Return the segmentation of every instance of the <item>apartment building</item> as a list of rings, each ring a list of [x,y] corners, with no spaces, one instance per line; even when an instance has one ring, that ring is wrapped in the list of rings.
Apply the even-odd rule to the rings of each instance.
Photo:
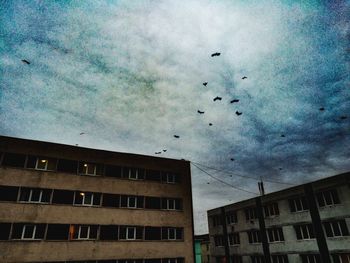
[[[73,146],[0,136],[0,262],[28,262],[37,263],[41,262],[136,263],[194,263],[194,243],[190,164],[186,161],[91,149]]]
[[[211,256],[211,263],[231,262],[238,263],[327,263],[331,262],[338,263],[350,263],[350,238],[349,234],[350,224],[350,172],[308,183],[261,196],[214,209],[208,211],[210,241],[212,245]]]

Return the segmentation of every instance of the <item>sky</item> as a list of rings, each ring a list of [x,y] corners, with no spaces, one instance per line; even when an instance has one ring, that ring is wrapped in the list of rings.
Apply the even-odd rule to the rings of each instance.
[[[337,0],[329,1],[205,0],[167,1],[38,1],[5,0],[0,3],[0,135],[47,141],[122,152],[128,152],[167,158],[191,160],[195,229],[196,234],[208,233],[206,210],[253,197],[258,193],[257,180],[263,179],[267,193],[350,170],[350,86],[349,65],[350,43],[350,2]],[[220,56],[210,56],[219,51]],[[214,101],[217,96],[223,99]],[[231,103],[234,98],[240,101]]]

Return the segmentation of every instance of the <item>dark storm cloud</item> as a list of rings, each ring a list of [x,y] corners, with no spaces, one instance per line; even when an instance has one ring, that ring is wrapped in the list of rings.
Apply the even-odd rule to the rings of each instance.
[[[239,175],[291,183],[300,183],[349,170],[349,118],[341,121],[340,116],[350,116],[349,83],[349,6],[345,4],[326,5],[268,1],[198,1],[194,0],[181,3],[164,1],[88,1],[62,4],[40,1],[2,1],[1,49],[0,134],[106,149],[151,155],[162,148],[169,150],[161,156],[188,159],[208,166],[230,171],[233,175],[205,168],[209,173],[234,186],[257,193],[257,181]],[[206,232],[205,210],[213,207],[255,196],[221,184],[192,166],[196,233]],[[273,191],[289,185],[266,183],[267,191]],[[210,57],[213,52],[221,52],[219,57]],[[30,65],[24,64],[21,59],[30,60]],[[222,97],[221,101],[212,101],[217,96]],[[179,134],[181,139],[174,139],[173,134]],[[239,99],[238,103],[229,103],[233,99]],[[197,109],[206,113],[199,115]],[[236,111],[243,112],[239,117]]]

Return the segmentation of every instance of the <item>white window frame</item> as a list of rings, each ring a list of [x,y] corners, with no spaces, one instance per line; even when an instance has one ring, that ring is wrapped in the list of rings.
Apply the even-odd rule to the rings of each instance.
[[[169,259],[168,258],[167,263],[177,263],[177,259],[175,258],[173,259]]]
[[[83,169],[81,173],[80,171],[80,174],[85,175],[94,176],[98,176],[97,173],[97,164],[84,162],[83,165]],[[89,169],[88,167],[89,165],[93,166],[93,173],[89,173]]]
[[[271,261],[272,263],[274,258],[277,259],[277,263],[287,263],[288,261],[288,255],[271,255]],[[285,261],[285,256],[287,257],[287,261]]]
[[[138,180],[139,178],[139,169],[135,168],[128,168],[128,179],[133,180]],[[135,169],[135,177],[130,176],[132,175],[132,169]]]
[[[325,205],[323,206],[319,206],[322,207],[333,206],[337,204],[335,203],[333,198],[332,191],[333,189],[330,190],[326,190],[319,193],[320,194],[321,194],[323,200]],[[326,198],[325,199],[325,194],[329,194],[330,195],[331,203],[332,204],[328,204]],[[334,189],[334,190],[338,196],[338,192]],[[339,199],[339,196],[338,197]]]
[[[43,189],[29,189],[30,193],[29,191],[29,197],[28,199],[30,200],[22,201],[24,200],[19,200],[19,202],[24,203],[44,203],[46,204],[50,202],[43,202],[42,199]],[[40,191],[39,196],[39,201],[35,201],[31,200],[32,198],[33,192],[34,190],[38,190]],[[22,189],[24,188],[21,188],[20,191],[20,197],[21,195],[23,190]]]
[[[306,224],[302,225],[298,225],[297,227],[301,228],[300,229],[300,231],[302,238],[301,240],[312,240],[316,238],[314,237],[315,238],[311,238],[310,231],[310,227],[312,227],[312,225]],[[306,227],[307,231],[307,233],[308,237],[305,237],[304,234],[304,230],[303,232],[302,227]],[[315,233],[314,234],[315,236]]]
[[[126,240],[136,240],[136,227],[126,227]],[[134,231],[134,233],[133,238],[129,238],[129,229],[133,229]]]
[[[316,263],[317,261],[316,255],[305,255],[308,263]]]
[[[77,239],[80,240],[86,240],[90,239],[90,230],[91,226],[81,225],[80,225],[78,230],[78,234]],[[83,227],[87,227],[87,237],[85,238],[86,237],[81,237],[81,230]]]
[[[99,193],[85,192],[75,192],[75,194],[76,195],[81,195],[82,197],[82,202],[81,204],[77,204],[75,200],[77,199],[76,196],[75,197],[74,204],[74,205],[83,206],[89,206],[87,207],[96,206],[100,206],[101,204],[101,198],[100,200],[100,204],[98,205],[94,205],[94,200],[95,196]],[[91,195],[91,203],[87,203],[86,200],[86,195],[89,195],[87,194]]]
[[[167,199],[167,210],[176,210],[176,200],[174,199]],[[173,203],[173,208],[170,208],[170,204]]]
[[[28,225],[24,225],[22,229],[21,241],[22,240],[33,240],[35,239],[36,229],[36,225],[30,224],[26,224]],[[34,228],[33,227],[32,237],[30,238],[26,238],[24,237],[25,235],[26,228],[29,226],[33,226]]]
[[[229,245],[232,246],[236,246],[240,245],[240,242],[236,242],[236,241],[240,241],[239,232],[233,232],[232,234],[231,232],[231,236],[230,234],[228,238],[229,240]],[[233,238],[230,238],[231,237]]]
[[[236,224],[238,220],[236,219],[238,219],[237,216],[237,212],[228,212],[227,219],[227,223],[230,224]]]
[[[268,236],[268,241],[269,243],[284,242],[284,240],[282,240],[282,236],[280,236],[280,234],[279,229],[281,229],[281,230],[283,234],[283,229],[281,228],[269,228],[268,227],[267,231],[271,231],[272,232],[273,240],[270,240],[270,237],[269,232],[267,236]]]
[[[251,235],[252,243],[249,244],[259,244],[261,243],[261,239],[259,242],[259,230],[252,230],[247,232],[249,233],[247,234]]]
[[[273,203],[266,205],[264,208],[264,214],[266,218],[272,217],[276,217],[280,215],[279,214],[278,203]],[[266,213],[266,208],[268,211],[268,216]],[[277,205],[277,210],[275,209],[275,205]]]
[[[168,236],[168,240],[176,240],[177,238],[176,232],[176,228],[168,228],[167,230]],[[170,231],[174,231],[174,238],[170,238]]]
[[[48,167],[49,161],[50,161],[49,159],[51,158],[45,158],[37,157],[35,167],[36,170],[49,171],[53,171],[54,170],[49,170]],[[45,161],[45,168],[39,168],[38,165],[40,163],[44,163]]]
[[[330,226],[333,236],[330,238],[335,237],[333,238],[341,237],[345,236],[342,230],[340,223],[340,221],[331,221],[323,223],[326,224],[328,223]],[[335,233],[333,223],[337,225],[338,228],[341,235],[335,235]],[[345,223],[346,225],[346,222]]]
[[[248,220],[246,221],[254,220],[258,219],[255,217],[257,217],[256,213],[256,209],[251,207],[252,208],[247,208],[248,212]]]
[[[172,173],[167,173],[166,176],[168,185],[169,184],[175,184],[176,182],[175,177],[176,179],[176,175]]]
[[[295,211],[296,212],[291,212],[294,213],[307,211],[310,209],[305,208],[302,201],[302,198],[295,198],[290,200],[292,201]],[[299,202],[301,209],[302,210],[298,210],[297,202],[298,204]]]
[[[127,208],[137,208],[137,196],[127,196]],[[130,206],[130,199],[133,198],[135,199],[135,206]]]
[[[350,262],[350,253],[344,253],[344,255],[340,254],[336,254],[335,256],[337,256],[340,263],[346,263]],[[342,260],[342,256],[346,256],[346,261],[344,261]]]

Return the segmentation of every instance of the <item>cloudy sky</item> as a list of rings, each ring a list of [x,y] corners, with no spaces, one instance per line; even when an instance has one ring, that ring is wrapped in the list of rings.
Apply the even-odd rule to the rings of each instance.
[[[10,136],[48,141],[116,151],[127,152],[193,161],[201,170],[192,165],[196,234],[207,233],[206,210],[222,205],[252,197],[258,192],[256,178],[264,178],[267,192],[350,170],[350,87],[349,66],[350,38],[349,33],[350,1],[329,1],[332,4],[318,4],[327,1],[203,0],[169,1],[5,1],[0,2],[0,62],[0,134]],[[221,52],[220,56],[210,57],[213,52]],[[226,183],[218,182],[203,171]],[[166,148],[166,153],[154,154]],[[244,192],[226,184],[249,191]],[[218,95],[222,100],[212,101]],[[234,99],[240,99],[235,103],[229,103]],[[31,64],[22,63],[23,58]],[[206,112],[198,115],[197,110]],[[243,112],[239,117],[236,111]]]

